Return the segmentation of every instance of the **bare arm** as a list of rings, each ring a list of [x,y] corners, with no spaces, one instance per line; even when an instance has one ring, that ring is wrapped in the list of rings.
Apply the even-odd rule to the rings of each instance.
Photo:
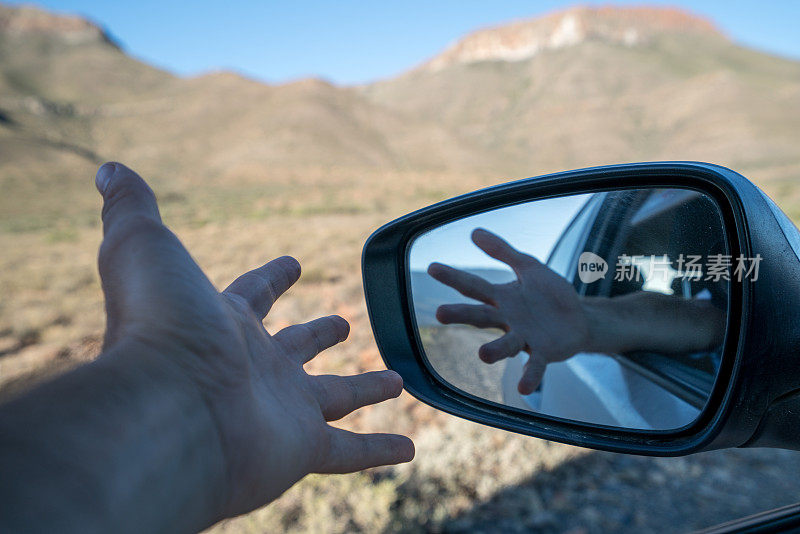
[[[109,351],[98,360],[44,386],[26,396],[3,406],[0,412],[0,486],[4,512],[0,521],[4,531],[70,532],[157,531],[187,532],[200,530],[224,517],[222,500],[227,482],[221,446],[214,423],[198,390],[178,373],[146,362],[154,357],[171,357],[153,353],[151,348],[130,342]]]
[[[723,343],[725,328],[725,313],[710,302],[645,291],[641,291],[611,298],[589,297],[580,299],[590,324],[590,338],[582,350],[605,353],[621,353],[637,350],[667,353],[684,353],[711,349]]]

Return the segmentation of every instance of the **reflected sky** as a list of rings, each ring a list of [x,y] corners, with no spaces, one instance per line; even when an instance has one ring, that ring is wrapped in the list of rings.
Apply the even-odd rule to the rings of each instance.
[[[429,264],[435,261],[462,268],[507,268],[504,264],[488,256],[474,245],[470,238],[471,232],[478,227],[486,229],[502,237],[519,250],[536,257],[542,262],[546,261],[553,247],[570,222],[592,195],[584,194],[528,202],[475,215],[446,224],[418,237],[411,246],[410,259],[410,270],[426,270]]]

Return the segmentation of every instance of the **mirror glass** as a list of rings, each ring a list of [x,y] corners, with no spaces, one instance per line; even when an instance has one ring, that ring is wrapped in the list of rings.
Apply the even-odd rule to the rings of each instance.
[[[757,279],[759,258],[730,257],[723,220],[715,200],[695,190],[642,188],[551,198],[512,205],[455,220],[418,236],[410,245],[408,263],[411,298],[420,341],[430,366],[440,380],[463,392],[488,401],[570,420],[630,429],[673,430],[692,423],[706,404],[717,375],[726,331],[730,282],[746,276]]]

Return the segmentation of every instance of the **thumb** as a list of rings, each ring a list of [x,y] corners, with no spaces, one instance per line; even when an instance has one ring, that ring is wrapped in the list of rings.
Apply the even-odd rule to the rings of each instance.
[[[95,184],[103,199],[102,217],[104,237],[100,248],[98,260],[99,272],[105,297],[107,322],[105,345],[113,343],[126,319],[138,306],[133,306],[133,301],[148,297],[144,280],[148,266],[152,267],[155,258],[163,257],[165,248],[175,248],[167,243],[176,240],[162,224],[154,193],[141,177],[121,163],[109,162],[100,167],[95,178]]]
[[[112,162],[107,162],[100,167],[95,178],[95,184],[104,201],[102,216],[105,236],[115,226],[120,226],[121,222],[130,217],[142,217],[161,224],[161,219],[154,193],[144,180],[132,170],[120,163]]]

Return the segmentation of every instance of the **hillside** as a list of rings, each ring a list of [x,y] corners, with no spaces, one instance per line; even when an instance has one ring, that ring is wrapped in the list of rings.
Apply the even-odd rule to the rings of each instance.
[[[554,170],[613,162],[665,159],[695,159],[720,163],[746,172],[756,171],[755,178],[793,179],[800,171],[797,147],[800,136],[800,64],[755,52],[733,44],[708,22],[676,10],[643,8],[576,8],[539,19],[483,30],[469,35],[423,65],[404,75],[363,88],[363,93],[373,101],[412,115],[431,117],[479,146],[514,175],[524,175],[540,169]]]
[[[230,179],[260,179],[266,170],[279,173],[290,169],[368,169],[421,170],[490,167],[481,154],[438,123],[423,117],[411,117],[364,98],[358,91],[317,80],[306,80],[275,86],[256,82],[232,73],[220,72],[184,79],[136,61],[119,48],[107,32],[90,21],[48,13],[34,7],[0,7],[0,184],[19,194],[0,200],[0,224],[17,228],[40,227],[51,219],[23,222],[17,217],[34,209],[43,212],[38,196],[45,190],[61,199],[74,197],[71,187],[75,176],[88,174],[99,162],[109,159],[125,160],[151,176],[170,175],[173,180],[209,181],[219,185]],[[36,204],[19,205],[19,197]]]

